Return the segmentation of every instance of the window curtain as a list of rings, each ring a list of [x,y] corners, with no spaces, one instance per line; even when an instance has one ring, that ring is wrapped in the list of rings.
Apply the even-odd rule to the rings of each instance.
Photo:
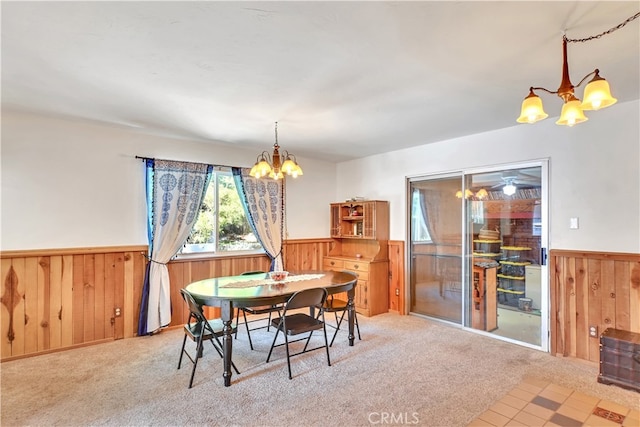
[[[138,335],[146,335],[168,325],[171,320],[170,280],[166,264],[171,260],[185,243],[197,218],[201,204],[212,176],[213,166],[204,164],[154,159],[146,159],[147,227],[149,244],[148,261],[146,269],[138,326]]]
[[[257,238],[272,261],[271,266],[272,271],[284,270],[282,253],[283,245],[285,207],[284,206],[284,180],[256,179],[249,175],[250,169],[233,167],[232,171],[239,196],[250,224]]]
[[[432,241],[429,228],[427,224],[426,211],[424,196],[418,188],[414,188],[412,195],[412,204],[413,202],[412,211],[412,242],[423,242]]]
[[[441,220],[440,216],[442,209],[441,193],[438,191],[434,191],[423,189],[419,190],[419,202],[426,221],[428,231],[431,238],[432,242],[436,244],[440,242],[440,230],[438,226]]]

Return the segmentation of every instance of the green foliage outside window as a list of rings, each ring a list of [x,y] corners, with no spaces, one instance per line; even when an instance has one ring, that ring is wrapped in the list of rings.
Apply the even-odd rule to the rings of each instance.
[[[215,173],[207,190],[198,218],[182,252],[208,252],[253,250],[261,248],[246,218],[244,210],[237,192],[233,178],[230,174]]]

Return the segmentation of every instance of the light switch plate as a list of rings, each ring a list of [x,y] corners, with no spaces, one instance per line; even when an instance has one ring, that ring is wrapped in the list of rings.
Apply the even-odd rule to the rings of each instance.
[[[570,219],[570,229],[578,229],[579,227],[579,218],[575,217],[571,218]]]

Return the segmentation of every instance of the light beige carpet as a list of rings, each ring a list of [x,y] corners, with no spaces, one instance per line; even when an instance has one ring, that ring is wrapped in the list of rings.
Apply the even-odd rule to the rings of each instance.
[[[125,426],[159,425],[282,426],[360,426],[380,424],[383,416],[399,425],[399,420],[427,426],[465,426],[526,378],[534,377],[640,410],[639,393],[597,383],[597,365],[553,357],[545,353],[482,336],[418,317],[386,314],[371,318],[359,317],[363,339],[352,348],[347,345],[345,332],[341,333],[331,349],[332,367],[327,366],[325,355],[321,350],[292,358],[293,380],[288,380],[284,348],[277,349],[272,362],[264,364],[273,334],[264,330],[252,332],[255,351],[250,351],[244,330],[234,342],[234,360],[242,374],[234,375],[232,387],[223,387],[221,360],[209,345],[197,369],[193,389],[187,389],[190,372],[189,361],[178,372],[176,368],[183,332],[178,328],[154,336],[136,338],[3,363],[1,367],[1,426],[46,425],[77,426],[98,425]]]

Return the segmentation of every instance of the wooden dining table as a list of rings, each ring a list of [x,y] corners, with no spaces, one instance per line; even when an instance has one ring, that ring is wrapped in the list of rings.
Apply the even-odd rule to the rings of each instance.
[[[349,346],[354,346],[354,327],[355,311],[354,300],[357,277],[354,273],[333,271],[298,271],[289,273],[288,277],[282,281],[277,282],[269,278],[269,273],[259,273],[250,275],[228,276],[205,279],[187,285],[186,289],[198,304],[220,308],[220,316],[223,323],[222,349],[223,353],[223,378],[225,387],[231,386],[232,370],[232,324],[235,307],[252,307],[284,303],[297,291],[313,288],[325,288],[329,295],[339,293],[346,292],[348,297],[348,338]]]

